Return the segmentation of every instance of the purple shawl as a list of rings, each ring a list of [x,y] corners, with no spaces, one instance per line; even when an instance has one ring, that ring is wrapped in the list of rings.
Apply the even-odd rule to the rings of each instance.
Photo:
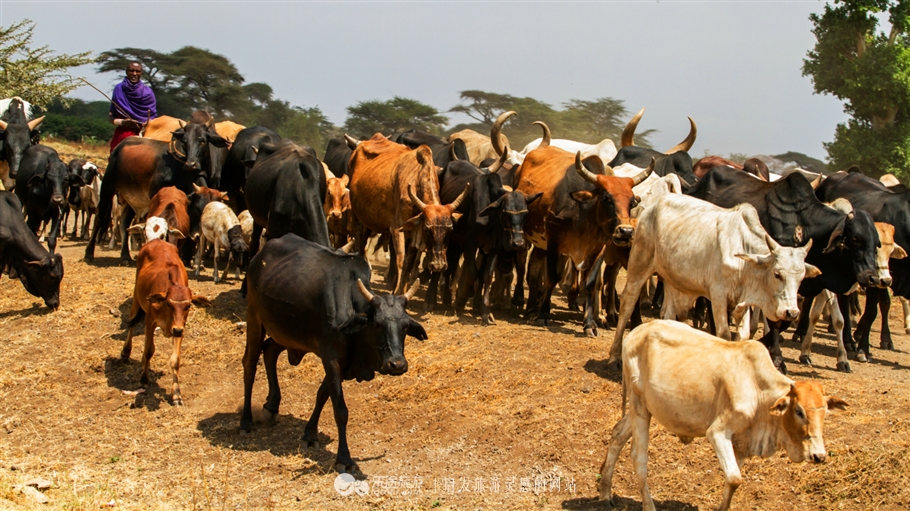
[[[115,103],[134,120],[144,123],[149,119],[148,111],[151,110],[151,114],[150,118],[153,119],[157,117],[156,105],[156,99],[152,89],[140,81],[134,85],[126,77],[122,82],[116,85],[113,92],[112,98]],[[114,118],[123,118],[123,115],[112,103],[110,111]]]

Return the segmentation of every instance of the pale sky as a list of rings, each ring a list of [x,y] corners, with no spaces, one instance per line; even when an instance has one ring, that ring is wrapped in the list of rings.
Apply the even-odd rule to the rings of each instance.
[[[190,44],[229,57],[247,81],[271,84],[277,97],[305,107],[318,106],[336,126],[344,123],[347,107],[366,100],[386,100],[395,95],[413,98],[445,111],[458,103],[458,91],[472,89],[530,97],[558,106],[571,99],[592,99],[607,96],[623,100],[630,113],[647,107],[639,129],[658,129],[651,139],[657,149],[667,149],[682,140],[688,131],[687,114],[696,121],[700,134],[690,154],[778,154],[792,149],[825,160],[823,142],[832,140],[836,124],[848,119],[834,97],[813,95],[810,80],[801,76],[802,61],[815,42],[808,16],[823,9],[821,1],[540,1],[536,2],[434,1],[65,1],[1,0],[0,23],[5,26],[28,17],[37,23],[34,42],[67,53],[137,47],[169,52]],[[91,67],[75,71],[107,91],[120,77],[96,74]],[[86,100],[104,99],[85,86],[72,94]],[[467,119],[452,116],[453,124]]]

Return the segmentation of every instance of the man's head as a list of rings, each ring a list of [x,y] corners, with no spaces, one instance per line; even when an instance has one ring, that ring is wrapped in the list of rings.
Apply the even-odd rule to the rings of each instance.
[[[140,81],[142,74],[142,67],[139,62],[133,61],[128,66],[126,70],[126,75],[129,81],[134,84],[138,83]]]

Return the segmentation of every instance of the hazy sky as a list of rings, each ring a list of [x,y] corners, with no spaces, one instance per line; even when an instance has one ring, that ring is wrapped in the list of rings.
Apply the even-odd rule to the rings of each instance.
[[[801,76],[802,60],[814,42],[808,15],[824,8],[820,1],[657,1],[504,2],[464,1],[153,1],[16,1],[0,0],[0,24],[7,25],[25,18],[36,21],[35,41],[60,52],[99,51],[131,46],[169,52],[190,44],[227,56],[248,81],[270,83],[277,97],[305,107],[317,106],[337,125],[344,123],[347,107],[364,100],[386,100],[395,95],[413,98],[444,111],[458,103],[458,91],[472,89],[532,97],[557,106],[570,99],[591,99],[608,96],[623,100],[631,112],[647,107],[639,129],[659,129],[651,139],[657,148],[668,148],[686,137],[689,115],[700,129],[692,155],[732,153],[773,154],[794,150],[825,159],[822,142],[832,140],[836,124],[846,119],[841,103],[833,97],[813,95],[810,80]],[[98,75],[89,67],[77,72],[107,90],[121,77]],[[86,86],[73,94],[87,100],[104,99]]]

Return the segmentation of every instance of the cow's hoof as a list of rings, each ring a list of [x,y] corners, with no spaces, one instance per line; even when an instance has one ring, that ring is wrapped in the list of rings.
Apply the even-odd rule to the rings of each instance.
[[[587,337],[591,337],[593,338],[598,336],[598,333],[596,328],[592,327],[586,327],[585,329],[584,327],[585,336]]]
[[[352,473],[354,470],[356,465],[352,461],[351,463],[337,462],[334,466],[335,471],[339,473]]]
[[[172,398],[172,402],[173,406],[177,406],[180,407],[184,404],[181,397],[179,396],[173,396]]]
[[[798,344],[802,344],[803,339],[804,339],[802,335],[794,333],[794,334],[791,339],[791,342]]]
[[[861,351],[858,351],[855,357],[855,360],[859,362],[868,362],[869,357],[867,357],[867,354]]]
[[[606,364],[606,368],[609,370],[616,370],[618,371],[622,369],[622,361],[620,360],[609,360]]]
[[[781,374],[786,375],[787,373],[787,369],[782,356],[777,356],[773,358],[774,366],[778,369]]]
[[[306,449],[310,449],[310,448],[319,450],[320,446],[320,445],[318,441],[307,441],[305,438],[302,442],[303,447]]]
[[[243,427],[241,427],[239,431],[240,435],[243,436],[250,435],[251,433],[251,429],[247,429]]]
[[[905,334],[906,334],[910,335],[910,328],[906,328],[905,330]]]
[[[535,317],[537,318],[532,318],[533,323],[534,322],[535,326],[549,326],[550,322],[550,320],[546,318],[545,318]]]
[[[806,365],[811,366],[812,362],[810,356],[806,355],[801,355],[799,358],[799,362]]]
[[[846,351],[851,352],[856,352],[857,350],[857,346],[855,343],[851,342],[847,342],[844,344]]]
[[[852,373],[849,362],[842,361],[838,361],[840,362],[837,362],[837,371],[847,373]]]
[[[495,325],[495,319],[492,313],[488,313],[483,315],[483,317],[482,322],[483,326],[488,326]]]
[[[882,341],[880,344],[880,348],[884,350],[894,350],[894,347],[893,342],[887,341],[889,342]]]

